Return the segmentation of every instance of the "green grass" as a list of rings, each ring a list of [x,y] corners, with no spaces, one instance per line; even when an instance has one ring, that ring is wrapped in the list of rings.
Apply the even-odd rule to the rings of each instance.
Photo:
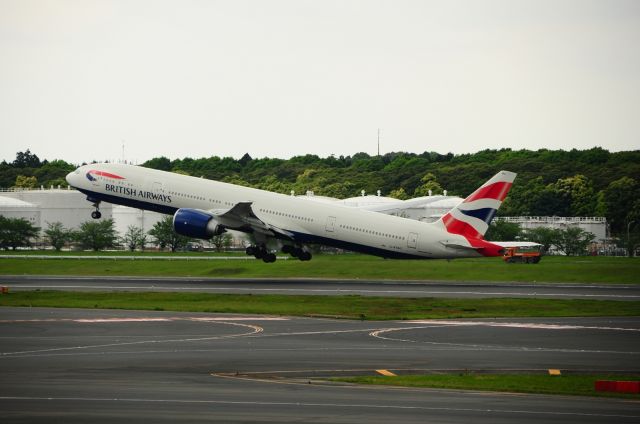
[[[315,255],[312,261],[280,260],[272,264],[267,264],[257,260],[227,261],[223,260],[209,261],[147,261],[143,259],[134,261],[122,260],[72,259],[62,260],[0,259],[0,275],[19,275],[23,274],[46,275],[170,276],[294,278],[304,277],[348,279],[389,279],[412,280],[545,282],[578,283],[617,283],[640,284],[640,258],[608,257],[545,257],[538,265],[516,264],[506,264],[499,258],[460,259],[451,261],[441,260],[386,260],[375,257],[355,254],[329,255]]]
[[[596,380],[613,380],[636,381],[640,379],[640,375],[571,375],[554,376],[539,374],[483,374],[465,373],[461,374],[413,375],[391,377],[381,376],[343,377],[332,378],[329,380],[361,384],[386,385],[395,386],[452,389],[510,392],[593,396],[620,397],[640,399],[640,395],[605,392],[596,392],[594,386]]]
[[[73,292],[51,291],[19,291],[0,296],[0,306],[58,307],[179,311],[196,312],[267,314],[295,316],[316,316],[352,319],[385,320],[507,317],[615,316],[640,316],[640,301],[619,302],[615,301],[586,300],[508,299],[498,298],[484,299],[400,298],[349,296],[240,295],[233,294],[134,292]]]

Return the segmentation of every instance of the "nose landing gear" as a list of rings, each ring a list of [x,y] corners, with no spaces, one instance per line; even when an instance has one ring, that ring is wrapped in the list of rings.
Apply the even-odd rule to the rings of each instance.
[[[91,212],[91,217],[94,219],[99,219],[103,216],[102,215],[99,209],[100,201],[94,201],[91,199],[87,199],[94,202],[93,203],[92,205],[96,208],[94,209],[96,210]]]

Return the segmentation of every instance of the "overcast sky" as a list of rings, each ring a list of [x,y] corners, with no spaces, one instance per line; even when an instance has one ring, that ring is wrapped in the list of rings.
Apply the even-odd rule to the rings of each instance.
[[[121,159],[124,140],[126,159],[137,163],[162,155],[171,158],[217,156],[289,157],[302,154],[349,155],[361,151],[376,154],[377,129],[381,128],[381,153],[396,151],[474,152],[486,148],[586,148],[601,146],[613,151],[640,149],[640,1],[603,0],[387,1],[299,1],[190,1],[0,0],[0,160],[13,161],[16,152],[30,149],[42,158],[58,158],[73,162]]]

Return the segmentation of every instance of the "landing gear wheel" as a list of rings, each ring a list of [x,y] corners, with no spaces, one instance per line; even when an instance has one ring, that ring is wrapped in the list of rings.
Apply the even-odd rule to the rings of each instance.
[[[272,263],[276,261],[276,255],[273,253],[266,253],[262,258],[265,263]]]
[[[92,206],[96,209],[91,213],[91,217],[94,219],[100,219],[102,215],[101,214],[99,210],[99,207],[101,202],[100,201],[88,196],[87,199],[88,200],[92,202]]]
[[[301,261],[307,261],[311,260],[312,256],[310,252],[306,251],[301,251],[299,255],[298,254],[298,259]]]
[[[255,246],[248,246],[245,251],[247,256],[254,256],[256,251],[256,250]]]

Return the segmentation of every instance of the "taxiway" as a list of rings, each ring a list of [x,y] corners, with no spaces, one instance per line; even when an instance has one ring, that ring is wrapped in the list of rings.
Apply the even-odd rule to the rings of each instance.
[[[0,308],[0,402],[4,422],[213,422],[279,422],[296,421],[333,423],[352,422],[386,423],[391,422],[549,422],[639,422],[640,402],[614,399],[401,388],[367,387],[325,383],[317,377],[372,373],[381,368],[397,374],[449,370],[540,372],[555,367],[567,372],[640,372],[640,318],[580,318],[375,322],[301,318],[162,312],[31,308]]]

